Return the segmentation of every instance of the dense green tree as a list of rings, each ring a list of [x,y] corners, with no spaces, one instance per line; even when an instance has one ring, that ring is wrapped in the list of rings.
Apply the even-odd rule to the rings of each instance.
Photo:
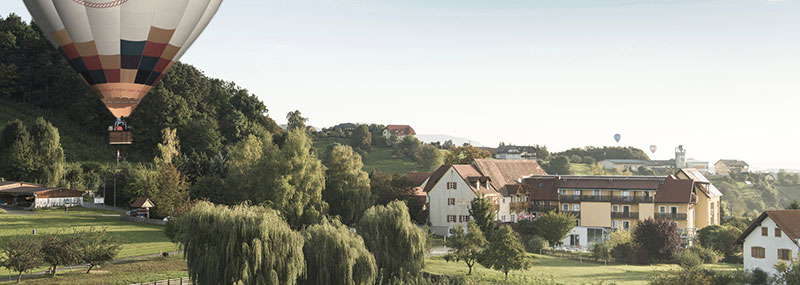
[[[459,225],[454,229],[451,236],[447,240],[447,246],[453,250],[445,256],[445,260],[458,262],[462,261],[469,267],[468,275],[471,275],[473,267],[480,257],[483,256],[484,248],[489,244],[480,228],[474,221],[469,221],[465,232]]]
[[[180,144],[176,136],[175,130],[165,129],[162,133],[163,141],[158,146],[158,156],[154,158],[154,166],[150,167],[142,164],[136,165],[129,174],[131,175],[131,180],[125,189],[135,197],[148,197],[155,205],[150,215],[159,218],[173,215],[178,205],[188,199],[190,185],[188,181],[172,163],[173,160],[180,155]]]
[[[475,223],[481,230],[485,234],[490,235],[494,227],[493,223],[495,219],[494,210],[491,204],[487,198],[481,197],[475,197],[470,203],[470,207],[469,212],[472,219]]]
[[[649,218],[640,222],[633,232],[633,238],[635,243],[641,246],[641,249],[645,251],[650,259],[657,261],[668,261],[677,252],[680,247],[680,238],[677,230],[677,226],[668,220],[656,220]]]
[[[328,203],[330,215],[339,215],[345,224],[350,225],[358,221],[365,210],[372,205],[372,194],[370,190],[369,178],[366,172],[362,170],[363,164],[359,155],[353,152],[351,147],[339,144],[335,144],[326,154],[324,164],[327,168],[325,174],[325,189],[322,194],[324,201]]]
[[[735,244],[738,237],[742,234],[742,230],[732,226],[720,225],[712,225],[700,229],[695,236],[702,246],[718,251],[726,256],[733,256],[739,253],[741,249],[741,245]]]
[[[32,173],[35,168],[35,163],[32,154],[33,144],[29,133],[21,120],[14,120],[6,124],[0,136],[0,175],[8,180],[31,181],[35,182]]]
[[[395,278],[402,278],[419,274],[424,266],[424,256],[426,244],[426,234],[414,224],[410,219],[407,208],[403,202],[395,201],[385,206],[378,205],[368,209],[356,226],[357,231],[363,238],[368,250],[374,255],[380,274],[380,280],[391,280]]]
[[[792,200],[786,207],[786,209],[800,209],[800,200],[799,202],[796,198],[795,200]]]
[[[276,211],[265,207],[241,205],[230,208],[205,202],[199,202],[185,214],[177,218],[175,239],[183,246],[190,277],[193,283],[202,284],[296,284],[297,279],[305,273],[305,261],[303,255],[304,240],[301,234],[294,232]]]
[[[430,171],[434,170],[440,166],[444,163],[444,154],[436,147],[432,145],[423,145],[419,151],[418,157],[420,158],[420,162],[423,168]]]
[[[259,137],[251,136],[237,144],[231,151],[227,176],[225,180],[226,189],[235,197],[234,201],[247,201],[257,204],[265,204],[279,211],[289,224],[296,228],[317,222],[327,210],[327,205],[322,199],[322,191],[325,181],[325,169],[321,162],[311,150],[311,140],[303,130],[296,129],[289,132],[280,148],[273,141],[273,135],[266,135]]]
[[[556,154],[557,155],[569,157],[573,155],[577,155],[581,157],[585,157],[587,156],[592,157],[595,161],[599,161],[607,159],[628,159],[649,160],[648,155],[643,150],[632,147],[611,147],[607,146],[603,147],[595,147],[589,146],[582,148],[575,148]],[[539,159],[547,159],[543,157],[536,157]]]
[[[287,126],[287,130],[291,130],[298,129],[305,130],[306,126],[306,122],[308,121],[308,118],[302,116],[301,112],[298,110],[294,110],[296,111],[289,112],[286,117],[288,121]]]
[[[89,273],[95,266],[104,264],[112,260],[117,256],[121,249],[121,246],[117,238],[107,234],[106,229],[96,230],[92,228],[86,231],[77,232],[79,239],[77,248],[81,255],[82,261],[89,264],[89,267],[86,273]]]
[[[42,117],[38,117],[33,123],[30,128],[31,142],[31,155],[34,162],[34,169],[32,174],[39,183],[49,186],[57,186],[60,182],[63,176],[65,164],[64,153],[61,145],[59,132],[52,124],[48,122]]]
[[[491,233],[489,240],[489,245],[482,254],[478,262],[485,267],[494,269],[503,272],[507,281],[508,273],[512,270],[522,270],[531,267],[531,262],[527,257],[518,235],[507,224],[499,227]]]
[[[357,126],[350,137],[350,145],[354,148],[365,150],[370,150],[372,143],[372,135],[370,131],[368,126],[362,124]]]
[[[41,242],[37,239],[29,237],[24,237],[20,236],[7,239],[0,247],[2,254],[0,254],[0,265],[8,269],[13,272],[18,272],[17,284],[19,283],[23,272],[31,270],[40,266],[44,263],[42,250],[41,249]]]
[[[312,225],[303,231],[305,242],[303,248],[307,271],[306,276],[298,281],[302,284],[332,284],[355,285],[359,284],[368,285],[374,284],[378,273],[375,257],[367,250],[362,238],[337,220],[331,221],[323,220],[322,224]]]
[[[454,147],[450,148],[445,157],[445,164],[471,164],[475,159],[479,159],[491,157],[491,155],[489,152],[473,146],[471,145],[464,145],[466,146]]]
[[[534,224],[537,229],[537,231],[547,242],[553,248],[563,240],[575,225],[575,218],[572,214],[560,212],[549,212],[538,217]]]
[[[567,175],[571,174],[571,169],[568,157],[562,156],[557,156],[548,162],[542,165],[546,172],[550,174]]]
[[[372,194],[373,194],[375,203],[379,205],[385,205],[394,200],[405,200],[413,195],[415,185],[402,174],[391,174],[379,171],[373,171],[370,175],[370,185]]]
[[[419,151],[423,143],[413,135],[405,135],[400,141],[397,145],[397,151],[401,154],[405,156],[414,160],[419,160]]]

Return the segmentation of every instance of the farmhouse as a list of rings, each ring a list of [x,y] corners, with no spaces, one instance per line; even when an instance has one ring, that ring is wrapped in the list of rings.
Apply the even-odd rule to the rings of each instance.
[[[425,183],[423,189],[428,197],[429,219],[434,233],[438,235],[448,235],[451,229],[458,225],[465,227],[470,218],[469,210],[471,201],[478,196],[489,200],[495,212],[496,220],[503,222],[516,222],[520,216],[525,216],[529,214],[527,205],[528,195],[524,195],[525,189],[517,184],[525,177],[533,175],[546,175],[544,171],[535,160],[510,160],[476,159],[472,164],[450,165],[444,165],[437,169]]]
[[[736,242],[743,245],[744,269],[748,271],[752,271],[756,269],[760,269],[770,274],[775,274],[774,265],[780,261],[790,263],[800,252],[800,246],[797,245],[800,240],[800,210],[775,210],[773,211],[765,211],[743,232]]]
[[[745,162],[740,160],[722,159],[714,164],[715,172],[718,175],[728,175],[731,173],[736,173],[749,172],[749,165]]]
[[[416,135],[416,133],[412,127],[408,125],[387,125],[384,129],[382,135],[387,139],[391,138],[392,135],[396,136],[399,140],[405,136],[410,135]]]
[[[7,205],[12,205],[30,209],[35,208],[61,207],[65,206],[78,206],[83,204],[82,196],[83,192],[64,188],[53,188],[31,183],[23,182],[4,181],[0,183],[0,204]]]

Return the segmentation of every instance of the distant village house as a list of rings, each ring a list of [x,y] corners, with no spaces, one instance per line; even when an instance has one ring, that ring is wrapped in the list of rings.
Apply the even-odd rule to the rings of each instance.
[[[387,125],[384,129],[382,134],[386,139],[390,139],[393,135],[400,139],[408,135],[416,135],[416,133],[412,127],[408,125]]]
[[[749,172],[749,165],[745,162],[740,160],[722,159],[714,164],[715,172],[718,175],[728,175],[732,173],[740,173]]]

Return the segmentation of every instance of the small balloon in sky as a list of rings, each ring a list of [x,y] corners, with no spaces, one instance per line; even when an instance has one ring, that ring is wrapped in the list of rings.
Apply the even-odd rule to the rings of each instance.
[[[655,145],[651,145],[649,148],[651,152],[651,153],[655,153],[657,149],[657,146]]]
[[[614,138],[617,143],[620,141],[621,137],[621,135],[620,134],[616,134],[615,133]]]

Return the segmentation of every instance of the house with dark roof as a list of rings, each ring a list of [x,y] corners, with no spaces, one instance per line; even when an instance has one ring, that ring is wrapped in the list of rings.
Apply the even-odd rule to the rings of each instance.
[[[647,165],[647,162],[643,160],[631,159],[606,159],[597,163],[606,170],[614,170],[623,171],[625,170],[634,171],[638,170],[639,167]]]
[[[459,225],[465,228],[467,223],[470,219],[469,210],[471,201],[478,196],[489,200],[493,207],[497,221],[505,222],[516,222],[520,216],[529,215],[529,196],[525,188],[519,185],[523,178],[534,175],[545,175],[544,170],[534,161],[509,161],[490,159],[477,159],[472,164],[452,165],[444,165],[433,172],[424,184],[423,189],[428,198],[429,220],[431,224],[431,230],[438,235],[448,235],[452,229]]]
[[[649,218],[668,220],[677,225],[685,242],[689,243],[693,240],[696,229],[711,225],[719,224],[719,200],[722,195],[700,172],[694,169],[682,169],[670,176],[561,176],[555,175],[535,176],[524,179],[523,184],[528,185],[532,202],[531,211],[536,215],[550,211],[558,211],[574,214],[577,225],[563,242],[565,247],[588,249],[591,244],[604,241],[610,231],[621,229],[632,229],[642,220]]]
[[[800,210],[775,210],[764,212],[756,219],[751,224],[740,236],[735,243],[742,244],[743,248],[744,270],[749,271],[760,269],[768,273],[773,275],[777,273],[774,267],[778,262],[782,262],[791,263],[793,259],[797,257],[800,252]]]
[[[382,133],[384,138],[389,139],[394,135],[399,139],[405,136],[410,135],[416,135],[415,130],[411,126],[407,125],[387,125],[384,129]]]
[[[720,175],[728,175],[731,173],[736,173],[749,172],[749,166],[746,162],[739,160],[725,159],[721,159],[714,164],[715,174]]]
[[[79,206],[83,205],[83,201],[82,196],[84,192],[80,191],[57,187],[48,187],[41,185],[24,182],[4,181],[0,183],[0,205],[11,205],[29,209],[70,206]]]

